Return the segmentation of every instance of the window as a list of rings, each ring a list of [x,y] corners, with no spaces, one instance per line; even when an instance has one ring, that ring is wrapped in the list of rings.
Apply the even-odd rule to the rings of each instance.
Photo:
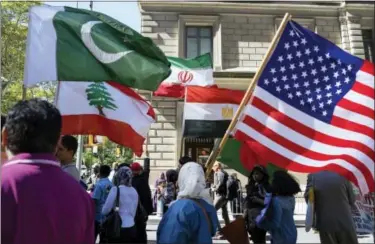
[[[200,55],[202,55],[206,53],[212,53],[213,40],[212,35],[212,27],[204,27],[190,26],[186,26],[185,31],[186,29],[186,40],[185,57],[188,58],[194,58]]]
[[[373,62],[375,61],[374,54],[373,38],[372,36],[373,34],[371,29],[364,29],[366,30],[362,30],[363,41],[365,58],[366,59]]]

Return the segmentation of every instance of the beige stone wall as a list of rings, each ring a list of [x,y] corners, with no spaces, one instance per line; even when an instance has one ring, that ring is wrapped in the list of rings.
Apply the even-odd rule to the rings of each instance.
[[[177,56],[178,40],[178,18],[177,14],[168,14],[162,13],[160,14],[142,14],[141,27],[141,31],[143,35],[152,38],[153,40],[161,49],[167,56]]]
[[[338,19],[339,18],[316,18],[316,33],[329,40],[337,45],[341,47],[342,45],[342,41],[340,23]]]
[[[240,16],[221,16],[222,38],[222,42],[223,50],[222,48],[223,70],[241,67],[244,71],[246,69],[255,70],[260,64],[265,54],[274,34],[274,22],[272,17],[264,17],[254,16],[250,17]]]

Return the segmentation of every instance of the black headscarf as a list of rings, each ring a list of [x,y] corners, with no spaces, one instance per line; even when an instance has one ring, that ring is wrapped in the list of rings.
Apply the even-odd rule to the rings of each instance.
[[[248,186],[247,184],[246,188],[251,191],[252,187],[255,186],[255,182],[256,183],[253,178],[253,173],[256,171],[258,171],[262,173],[263,175],[263,179],[259,183],[263,185],[267,192],[270,190],[269,175],[265,167],[260,165],[256,165],[250,173],[248,177]]]

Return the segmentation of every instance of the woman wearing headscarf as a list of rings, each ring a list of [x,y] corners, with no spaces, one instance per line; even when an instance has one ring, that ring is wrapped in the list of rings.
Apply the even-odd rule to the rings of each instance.
[[[117,194],[117,186],[119,189],[119,214],[121,218],[122,222],[121,229],[121,233],[119,238],[114,238],[108,237],[107,243],[135,243],[136,239],[137,231],[136,233],[135,218],[136,214],[138,205],[138,200],[139,198],[136,190],[132,186],[132,170],[128,167],[124,166],[119,168],[114,177],[115,186],[111,188],[107,199],[103,207],[102,211],[103,215],[108,215],[115,206]]]
[[[212,243],[212,236],[216,233],[219,223],[216,213],[216,211],[212,204],[212,200],[209,194],[209,189],[207,189],[203,170],[201,165],[193,162],[190,162],[183,165],[179,171],[178,180],[179,192],[177,196],[177,200],[171,203],[168,210],[164,215],[158,227],[157,234],[157,243],[181,244],[194,243],[203,243],[208,244]]]
[[[248,183],[246,186],[247,195],[246,197],[244,207],[245,205],[244,213],[248,232],[251,236],[251,240],[255,243],[260,244],[266,243],[266,231],[257,227],[255,219],[261,212],[264,207],[264,201],[266,194],[270,192],[269,176],[265,167],[257,165],[251,172],[248,178]]]

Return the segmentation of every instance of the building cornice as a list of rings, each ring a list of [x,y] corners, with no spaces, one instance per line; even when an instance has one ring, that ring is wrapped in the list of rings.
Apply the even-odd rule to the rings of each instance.
[[[362,4],[357,3],[353,3],[345,4],[345,10],[351,14],[352,15],[364,17],[374,17],[374,14],[375,2],[371,4],[360,3]]]
[[[253,14],[274,15],[278,13],[281,14],[287,12],[292,14],[295,13],[299,15],[317,15],[328,16],[337,15],[340,4],[330,5],[297,4],[287,3],[235,3],[213,2],[159,2],[140,0],[139,4],[141,11],[150,12],[182,12],[187,13],[191,11],[200,12],[209,12],[213,14],[221,13],[230,14]]]

